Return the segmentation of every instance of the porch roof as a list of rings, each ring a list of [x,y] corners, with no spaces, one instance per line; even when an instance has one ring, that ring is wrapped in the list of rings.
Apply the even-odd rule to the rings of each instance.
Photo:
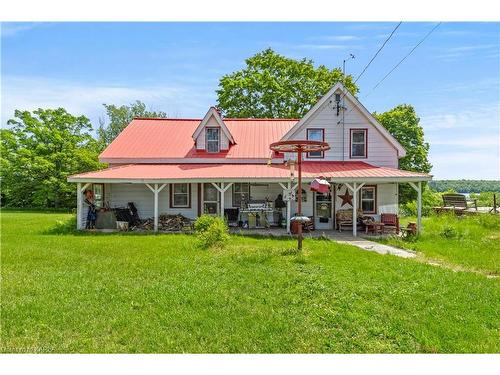
[[[208,182],[225,181],[232,182],[273,181],[290,181],[290,169],[284,164],[217,164],[128,164],[91,172],[83,173],[68,177],[68,182],[98,182],[123,183],[172,182]],[[428,174],[406,171],[393,168],[374,166],[361,161],[329,161],[315,162],[302,162],[302,177],[305,182],[320,176],[336,182],[393,182],[424,181],[429,180],[433,177]],[[294,174],[297,178],[297,169]]]

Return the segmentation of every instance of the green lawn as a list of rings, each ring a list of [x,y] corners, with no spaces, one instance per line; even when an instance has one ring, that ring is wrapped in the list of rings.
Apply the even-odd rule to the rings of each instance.
[[[193,237],[182,235],[138,235],[46,234],[57,220],[68,220],[71,215],[3,211],[2,216],[1,351],[7,352],[500,352],[500,280],[469,272],[457,272],[424,264],[415,260],[384,256],[328,241],[305,240],[303,254],[291,252],[295,242],[288,240],[233,237],[225,250],[203,250],[196,247]]]
[[[456,217],[452,215],[433,216],[423,219],[423,233],[414,241],[403,241],[398,238],[389,238],[380,242],[417,251],[426,260],[436,260],[453,268],[469,270],[500,276],[500,215],[482,215]]]

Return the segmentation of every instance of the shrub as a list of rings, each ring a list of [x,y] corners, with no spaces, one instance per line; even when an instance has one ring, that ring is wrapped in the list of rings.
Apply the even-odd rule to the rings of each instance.
[[[441,230],[440,234],[442,237],[450,239],[453,238],[457,237],[458,233],[456,229],[452,226],[447,225]]]
[[[426,186],[423,188],[422,195],[422,216],[429,216],[432,212],[432,208],[438,206],[442,206],[442,197],[441,193],[434,192]],[[401,210],[403,215],[408,216],[417,216],[417,203],[415,200],[406,203],[401,206]]]
[[[76,224],[77,226],[76,214],[69,219],[67,220],[57,220],[54,226],[44,231],[45,234],[71,234],[76,232]]]
[[[202,215],[196,220],[194,225],[196,234],[200,243],[202,247],[207,248],[217,246],[221,246],[229,239],[228,228],[227,224],[224,220],[219,217],[212,216],[208,215]]]

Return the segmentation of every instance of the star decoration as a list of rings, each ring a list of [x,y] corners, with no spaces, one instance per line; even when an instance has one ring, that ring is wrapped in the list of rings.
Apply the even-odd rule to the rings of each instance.
[[[346,204],[348,204],[352,206],[352,200],[353,196],[351,194],[350,195],[348,190],[346,187],[346,190],[344,194],[341,194],[337,196],[342,199],[341,207],[342,207]]]

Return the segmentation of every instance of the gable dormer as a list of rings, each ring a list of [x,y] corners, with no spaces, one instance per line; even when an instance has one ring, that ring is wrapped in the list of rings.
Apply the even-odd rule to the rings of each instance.
[[[235,143],[234,138],[224,122],[219,112],[215,107],[211,107],[194,132],[192,137],[195,142],[195,146],[197,150],[203,150],[210,153],[216,153],[221,151],[228,150],[230,145]]]

